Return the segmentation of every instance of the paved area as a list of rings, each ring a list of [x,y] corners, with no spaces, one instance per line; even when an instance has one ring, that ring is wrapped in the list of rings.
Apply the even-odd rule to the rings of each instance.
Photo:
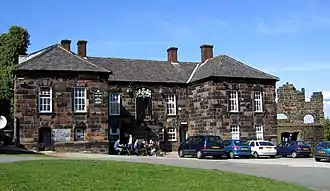
[[[330,169],[330,163],[325,162],[323,163],[317,163],[311,158],[304,159],[304,158],[293,159],[289,158],[267,159],[245,159],[223,160],[219,160],[207,159],[201,160],[193,158],[178,158],[176,154],[171,154],[164,157],[147,157],[125,156],[119,156],[95,154],[64,153],[66,154],[56,155],[64,158],[77,159],[88,159],[107,160],[120,161],[135,162],[157,164],[161,164],[184,167],[221,170],[241,173],[260,176],[274,179],[304,186],[320,190],[330,190],[330,183],[329,179]],[[6,161],[11,162],[19,160],[26,160],[41,159],[41,157],[14,157],[10,156],[11,158],[4,159],[0,155],[0,161]]]

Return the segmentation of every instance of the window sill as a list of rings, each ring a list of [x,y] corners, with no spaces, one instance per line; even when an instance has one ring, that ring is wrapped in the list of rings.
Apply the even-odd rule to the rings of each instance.
[[[87,114],[89,112],[85,111],[77,111],[73,112],[73,114]]]
[[[54,115],[56,113],[54,112],[38,112],[39,115]]]
[[[263,113],[265,111],[254,111],[254,113]]]
[[[239,113],[240,113],[240,111],[228,111],[228,113],[234,113],[232,114]]]

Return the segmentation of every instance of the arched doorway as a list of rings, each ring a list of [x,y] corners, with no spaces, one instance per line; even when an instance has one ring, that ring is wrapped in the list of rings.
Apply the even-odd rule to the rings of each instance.
[[[282,132],[281,135],[281,142],[295,141],[299,140],[298,139],[299,132]]]
[[[43,127],[39,128],[38,147],[38,150],[41,151],[54,150],[54,147],[52,137],[52,131],[50,127]]]

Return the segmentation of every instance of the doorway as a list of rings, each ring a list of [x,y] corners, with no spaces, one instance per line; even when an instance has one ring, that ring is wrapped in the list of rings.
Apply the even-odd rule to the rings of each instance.
[[[180,143],[182,143],[187,139],[188,131],[188,125],[186,124],[181,124],[180,126],[179,135],[180,139]]]
[[[293,133],[287,132],[282,132],[281,135],[281,140],[282,144],[284,142],[293,141],[297,141],[299,132],[291,132]]]
[[[41,151],[53,150],[54,149],[53,145],[52,136],[52,132],[51,128],[47,127],[42,127],[40,128],[39,129],[39,133],[38,146],[38,150]]]

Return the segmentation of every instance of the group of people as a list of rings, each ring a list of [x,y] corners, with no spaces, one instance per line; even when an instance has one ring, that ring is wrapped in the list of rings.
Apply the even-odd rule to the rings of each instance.
[[[137,155],[155,155],[158,149],[158,144],[154,141],[151,138],[148,143],[147,141],[143,140],[136,139],[133,145],[133,137],[130,133],[127,143],[128,144],[124,144],[118,139],[114,144],[114,148],[116,152],[120,153],[124,150],[128,152],[128,153],[132,153],[132,152]]]

